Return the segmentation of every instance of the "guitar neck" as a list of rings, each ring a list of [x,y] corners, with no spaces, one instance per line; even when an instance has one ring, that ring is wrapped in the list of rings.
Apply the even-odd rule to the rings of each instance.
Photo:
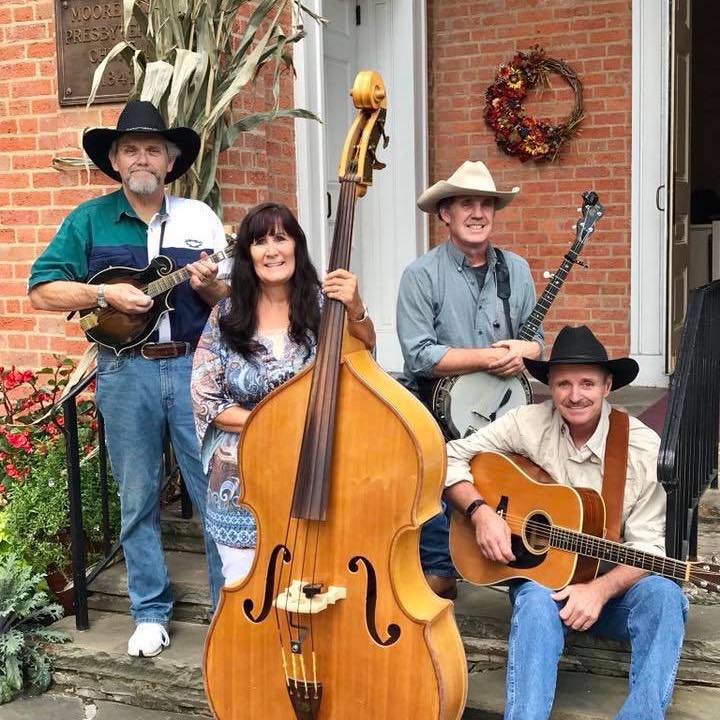
[[[521,328],[518,334],[518,339],[523,340],[533,340],[539,327],[564,283],[571,269],[577,254],[573,257],[572,250],[565,255],[560,266],[550,280],[527,319]]]
[[[550,532],[550,543],[551,547],[575,553],[584,556],[613,563],[637,568],[678,581],[688,581],[690,574],[690,563],[656,555],[629,547],[622,544],[594,536],[573,531],[564,528],[553,526]]]
[[[151,297],[155,297],[169,290],[187,280],[190,276],[189,271],[185,268],[181,268],[148,284],[145,290],[145,294]],[[215,263],[217,263],[234,255],[234,246],[230,245],[205,259]]]

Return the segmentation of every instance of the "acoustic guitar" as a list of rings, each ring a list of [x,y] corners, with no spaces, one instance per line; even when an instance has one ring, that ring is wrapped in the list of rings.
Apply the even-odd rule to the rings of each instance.
[[[461,375],[447,376],[428,383],[429,388],[420,388],[423,398],[438,422],[448,440],[464,437],[484,427],[513,408],[532,403],[533,397],[529,382],[524,374],[505,378],[481,371]],[[574,264],[585,266],[578,258],[597,221],[603,214],[603,207],[594,191],[583,192],[583,204],[580,209],[581,215],[575,226],[576,237],[555,274],[546,273],[549,282],[518,334],[517,339],[532,340]]]
[[[475,485],[482,496],[510,526],[512,534],[512,550],[516,560],[508,564],[490,561],[483,557],[478,548],[472,523],[457,511],[452,513],[450,531],[450,548],[453,561],[462,578],[479,585],[491,585],[514,579],[533,580],[551,589],[559,589],[569,584],[587,582],[596,576],[601,561],[638,568],[673,580],[690,583],[712,592],[720,592],[720,566],[702,562],[687,562],[653,554],[604,539],[605,519],[605,505],[599,493],[589,488],[576,488],[555,483],[545,471],[524,457],[484,451],[471,460],[471,471]]]
[[[97,307],[80,310],[80,326],[88,340],[115,351],[116,355],[141,344],[154,332],[164,314],[173,310],[169,293],[173,288],[189,279],[190,273],[186,268],[176,269],[173,260],[160,254],[152,260],[149,265],[142,269],[120,266],[113,266],[106,268],[92,276],[87,282],[93,285],[123,283],[131,284],[155,300],[148,312],[139,314],[127,314],[111,306],[103,308]],[[234,255],[235,250],[234,239],[230,236],[228,245],[223,249],[209,256],[207,260],[217,263]]]

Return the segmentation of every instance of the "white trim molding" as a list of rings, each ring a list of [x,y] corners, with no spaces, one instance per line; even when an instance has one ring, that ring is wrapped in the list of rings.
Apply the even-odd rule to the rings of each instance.
[[[631,356],[639,362],[640,370],[636,385],[665,386],[669,382],[665,370],[666,262],[666,186],[668,142],[668,0],[653,2],[632,2],[632,95],[631,286],[630,331]]]

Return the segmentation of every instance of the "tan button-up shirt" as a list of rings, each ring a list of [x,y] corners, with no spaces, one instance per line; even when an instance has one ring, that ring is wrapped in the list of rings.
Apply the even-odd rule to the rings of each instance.
[[[602,485],[603,461],[609,426],[610,405],[604,401],[600,422],[595,432],[582,448],[577,449],[572,441],[569,429],[549,399],[541,404],[525,406],[512,410],[491,424],[468,437],[447,443],[448,465],[446,487],[464,480],[473,481],[469,469],[469,460],[480,451],[492,451],[521,454],[548,472],[557,482],[576,487],[591,487],[600,493]],[[665,555],[665,529],[666,497],[664,489],[657,480],[656,467],[660,441],[658,435],[636,418],[630,417],[628,461],[621,527],[621,539],[627,545],[639,550]]]

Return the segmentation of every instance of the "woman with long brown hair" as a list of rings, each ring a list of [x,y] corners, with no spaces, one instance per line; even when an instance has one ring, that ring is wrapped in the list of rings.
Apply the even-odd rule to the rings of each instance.
[[[195,354],[191,389],[197,433],[209,482],[206,520],[208,531],[217,544],[223,564],[223,573],[226,583],[241,579],[251,567],[256,538],[255,523],[252,514],[240,504],[240,485],[237,470],[237,450],[240,433],[253,407],[272,390],[293,376],[314,359],[323,300],[329,298],[341,301],[346,308],[349,332],[371,349],[375,343],[375,331],[358,291],[356,276],[342,269],[329,273],[321,283],[310,259],[305,236],[293,213],[281,203],[263,203],[251,209],[242,222],[238,235],[229,296],[213,309]],[[268,437],[268,453],[277,440]]]

